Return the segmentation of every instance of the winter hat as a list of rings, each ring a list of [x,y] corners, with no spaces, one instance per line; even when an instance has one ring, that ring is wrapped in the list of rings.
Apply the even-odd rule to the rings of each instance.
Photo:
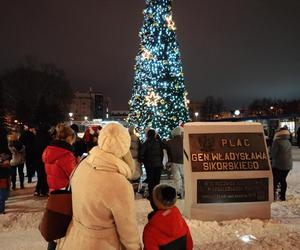
[[[114,155],[119,158],[123,157],[129,151],[131,139],[127,129],[120,124],[118,123],[110,123],[105,126],[104,127],[101,131],[98,138],[98,147],[102,150],[108,153],[110,153]]]
[[[153,201],[155,205],[158,209],[168,209],[174,206],[176,202],[177,198],[177,196],[176,189],[169,185],[164,184],[160,184],[155,187],[153,191]]]
[[[182,128],[178,127],[177,127],[173,129],[171,133],[172,137],[179,136],[181,136],[182,132]]]

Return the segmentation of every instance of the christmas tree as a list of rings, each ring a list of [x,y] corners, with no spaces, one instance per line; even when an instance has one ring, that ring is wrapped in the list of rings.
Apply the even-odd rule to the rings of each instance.
[[[154,128],[163,139],[169,137],[171,130],[188,120],[188,106],[187,92],[185,91],[184,78],[178,43],[176,37],[176,27],[172,17],[171,0],[146,0],[146,7],[144,11],[144,22],[139,35],[141,42],[139,51],[136,58],[134,83],[132,96],[129,102],[130,108],[128,119],[129,124],[135,125],[143,136],[143,131],[147,128]]]

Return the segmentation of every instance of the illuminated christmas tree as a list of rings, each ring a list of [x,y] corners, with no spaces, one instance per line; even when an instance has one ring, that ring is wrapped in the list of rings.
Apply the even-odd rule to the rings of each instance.
[[[146,0],[146,7],[144,11],[144,22],[139,35],[141,42],[139,52],[136,58],[135,71],[135,75],[132,98],[129,102],[130,110],[128,118],[128,122],[138,128],[142,134],[146,128],[154,128],[159,134],[163,138],[169,137],[171,130],[188,120],[188,106],[187,92],[185,91],[184,78],[178,43],[176,37],[176,27],[172,17],[171,0]]]

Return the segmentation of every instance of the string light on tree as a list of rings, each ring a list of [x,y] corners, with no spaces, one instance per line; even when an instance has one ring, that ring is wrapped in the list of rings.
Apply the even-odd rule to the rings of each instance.
[[[176,28],[172,13],[171,0],[146,0],[146,7],[143,12],[144,16],[144,20],[143,25],[139,33],[140,40],[141,40],[139,52],[136,58],[136,63],[134,67],[135,73],[131,100],[129,104],[130,108],[128,119],[129,124],[137,127],[141,135],[144,135],[144,130],[150,126],[156,130],[162,138],[167,138],[175,127],[179,126],[179,122],[185,123],[189,120],[187,104],[188,104],[187,93],[185,90],[183,72],[180,51],[175,32]]]

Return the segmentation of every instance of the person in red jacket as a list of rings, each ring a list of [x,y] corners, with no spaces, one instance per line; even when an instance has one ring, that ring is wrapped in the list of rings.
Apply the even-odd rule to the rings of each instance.
[[[144,229],[143,236],[144,250],[193,250],[193,241],[189,229],[178,208],[175,206],[177,194],[175,188],[165,184],[161,184],[157,185],[153,191],[153,201],[156,208],[153,212],[148,215],[149,221]]]
[[[70,127],[65,125],[61,123],[56,126],[55,139],[46,148],[43,153],[42,158],[45,165],[45,169],[47,177],[47,181],[49,188],[49,192],[56,190],[63,189],[67,187],[69,183],[69,178],[72,172],[76,165],[76,159],[74,153],[74,149],[72,145],[74,144],[76,137],[75,133]],[[54,250],[57,243],[51,240],[48,244],[48,250]]]
[[[56,190],[62,189],[68,186],[69,181],[69,177],[76,165],[76,159],[74,155],[74,150],[72,146],[75,141],[75,134],[73,130],[69,127],[63,124],[58,124],[56,128],[56,139],[51,142],[49,146],[44,150],[42,158],[44,163],[47,176],[47,180],[49,187],[49,192]]]

